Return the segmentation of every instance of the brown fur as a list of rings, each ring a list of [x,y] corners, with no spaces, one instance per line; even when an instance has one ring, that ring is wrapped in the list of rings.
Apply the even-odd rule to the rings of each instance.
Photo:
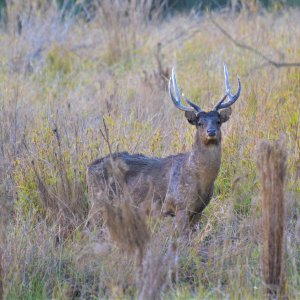
[[[189,223],[195,223],[203,210],[208,204],[213,194],[214,183],[219,171],[221,160],[221,123],[229,119],[231,109],[225,109],[219,113],[215,112],[201,113],[198,117],[193,113],[186,113],[187,120],[197,128],[194,145],[192,151],[162,158],[148,157],[141,154],[135,154],[131,155],[126,152],[116,153],[96,160],[88,166],[87,177],[92,207],[100,206],[106,198],[112,200],[117,193],[125,188],[128,194],[135,205],[147,208],[148,213],[160,211],[165,215],[176,215],[180,227],[185,227]],[[210,128],[216,129],[215,137],[210,137],[206,131]]]

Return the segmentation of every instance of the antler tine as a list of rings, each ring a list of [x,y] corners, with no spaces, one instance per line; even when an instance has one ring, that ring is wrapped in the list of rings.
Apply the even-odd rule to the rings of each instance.
[[[169,81],[169,93],[173,102],[178,109],[185,111],[194,111],[194,108],[190,107],[185,107],[187,106],[182,105],[180,95],[179,89],[177,85],[177,83],[175,71],[174,66],[172,69],[172,73],[171,77]],[[176,98],[175,96],[174,96],[173,91],[175,91]]]
[[[186,111],[193,111],[195,110],[191,107],[188,107],[184,106],[181,104],[181,100],[180,99],[176,99],[174,95],[173,96],[172,87],[173,85],[172,78],[170,78],[169,83],[169,93],[172,100],[176,107],[181,110]]]
[[[203,110],[197,105],[191,101],[182,93],[182,95],[187,103],[191,106],[199,113],[199,112],[203,112]]]
[[[192,107],[189,107],[182,105],[180,94],[180,92],[177,84],[176,75],[174,67],[172,69],[172,73],[171,77],[169,81],[169,93],[172,100],[176,107],[181,110],[186,111],[194,111],[198,112],[202,111],[201,108],[189,100],[185,98],[185,101]],[[175,91],[175,95],[174,97],[173,91]]]
[[[218,111],[216,110],[220,109],[221,104],[226,100],[227,96],[227,94],[225,94],[225,96],[214,106],[213,111]]]
[[[238,89],[236,93],[237,94],[232,95],[229,81],[228,69],[226,64],[224,64],[224,71],[226,90],[226,94],[218,103],[215,107],[214,110],[217,110],[226,108],[230,106],[239,98],[241,90],[241,85],[239,77],[238,78]],[[229,101],[225,103],[223,103],[228,96],[229,100]]]

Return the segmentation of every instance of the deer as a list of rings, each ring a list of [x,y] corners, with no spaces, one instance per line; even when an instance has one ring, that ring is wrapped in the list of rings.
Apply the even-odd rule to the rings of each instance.
[[[232,111],[231,107],[239,98],[241,90],[241,83],[238,76],[238,88],[236,93],[232,95],[229,79],[228,68],[224,63],[224,70],[226,93],[218,103],[209,111],[205,111],[182,94],[183,98],[188,106],[183,104],[176,78],[175,70],[173,67],[169,83],[169,95],[175,107],[184,112],[188,122],[196,128],[194,142],[190,151],[171,155],[163,158],[146,156],[142,154],[130,154],[126,152],[116,152],[95,160],[87,168],[87,177],[90,199],[93,206],[103,203],[103,199],[112,199],[121,188],[125,189],[133,204],[145,210],[146,214],[156,214],[175,217],[176,223],[181,230],[194,227],[200,219],[202,212],[212,199],[214,188],[214,184],[220,170],[222,149],[221,144],[222,138],[221,125],[229,120]]]

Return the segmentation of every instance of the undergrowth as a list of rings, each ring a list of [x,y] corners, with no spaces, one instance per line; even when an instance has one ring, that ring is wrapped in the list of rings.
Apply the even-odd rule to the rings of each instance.
[[[169,274],[161,294],[163,299],[259,299],[263,297],[264,284],[261,277],[259,244],[261,240],[259,186],[255,161],[258,142],[262,139],[275,140],[284,135],[288,158],[288,171],[285,198],[287,207],[286,228],[286,283],[289,299],[299,298],[300,264],[299,212],[300,205],[300,68],[274,68],[249,51],[237,47],[213,25],[208,15],[199,16],[194,13],[173,16],[163,21],[160,16],[149,18],[149,7],[127,8],[119,1],[103,1],[107,6],[99,7],[95,16],[88,22],[67,17],[63,20],[50,18],[58,13],[54,6],[45,10],[34,6],[31,13],[15,3],[9,9],[9,28],[0,31],[0,157],[0,201],[2,268],[5,299],[129,299],[138,297],[136,271],[133,258],[119,250],[111,240],[105,226],[91,229],[88,225],[89,206],[86,179],[86,167],[93,159],[109,154],[109,148],[101,134],[104,119],[108,129],[112,151],[125,151],[161,157],[189,150],[193,142],[194,130],[186,121],[182,113],[173,106],[166,91],[167,78],[160,76],[167,73],[176,64],[179,84],[187,96],[207,110],[225,94],[222,65],[225,61],[230,69],[232,88],[236,89],[236,73],[241,77],[242,91],[240,99],[234,104],[232,118],[223,127],[222,162],[212,201],[206,209],[188,247],[178,247],[175,275]],[[253,46],[276,60],[300,61],[299,41],[300,37],[299,11],[286,9],[254,13],[245,9],[232,17],[233,11],[213,13],[213,17],[237,40]],[[151,253],[167,254],[169,250],[173,219],[153,217],[147,221],[151,234]],[[17,31],[15,21],[18,13],[24,21],[22,34]],[[111,13],[103,18],[106,9]]]

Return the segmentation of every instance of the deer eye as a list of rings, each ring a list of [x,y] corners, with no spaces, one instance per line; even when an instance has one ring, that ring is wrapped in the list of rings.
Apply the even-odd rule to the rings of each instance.
[[[221,121],[219,119],[217,122],[218,125],[221,125]]]
[[[203,127],[205,125],[201,122],[198,122],[198,126]]]

